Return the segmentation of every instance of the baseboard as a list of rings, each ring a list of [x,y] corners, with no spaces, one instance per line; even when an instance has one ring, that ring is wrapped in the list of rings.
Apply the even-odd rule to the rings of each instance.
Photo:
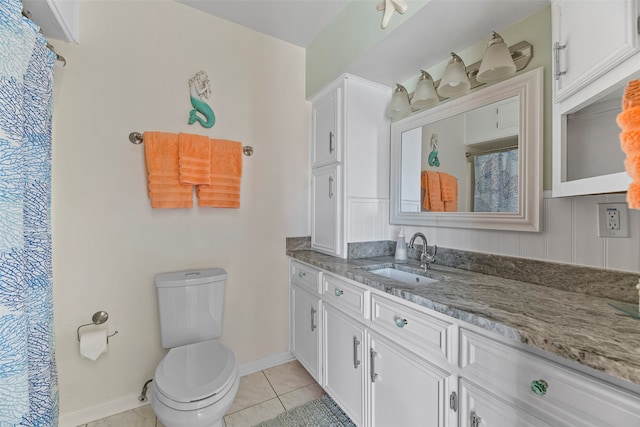
[[[250,362],[239,365],[239,370],[240,376],[244,376],[294,360],[296,358],[289,352],[283,352],[283,353],[272,355],[265,358]]]
[[[149,404],[149,401],[143,402],[138,401],[138,394],[133,394],[121,398],[98,405],[73,412],[60,414],[59,418],[58,427],[74,427],[81,426],[85,424],[123,412],[138,408]]]
[[[98,405],[73,412],[61,414],[59,418],[58,427],[76,427],[104,418],[149,404],[149,401],[143,402],[138,401],[138,394],[130,395]],[[289,352],[283,352],[258,360],[242,364],[239,367],[240,376],[244,376],[294,360],[296,358]]]

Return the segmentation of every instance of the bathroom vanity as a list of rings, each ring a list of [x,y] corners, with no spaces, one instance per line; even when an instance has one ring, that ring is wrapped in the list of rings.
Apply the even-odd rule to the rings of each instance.
[[[417,263],[397,267],[434,280],[416,285],[378,275],[372,270],[394,266],[392,256],[346,260],[307,250],[288,251],[290,262],[291,349],[293,353],[325,390],[359,426],[552,426],[639,426],[640,419],[640,320],[625,316],[608,304],[615,300],[435,264],[429,272],[420,272]]]

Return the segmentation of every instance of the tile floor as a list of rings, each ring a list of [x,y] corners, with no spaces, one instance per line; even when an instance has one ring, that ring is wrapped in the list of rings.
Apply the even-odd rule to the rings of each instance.
[[[280,413],[312,400],[319,398],[324,393],[322,389],[307,372],[298,361],[293,361],[242,377],[241,376],[239,389],[233,404],[224,419],[226,427],[249,427],[274,417]],[[150,406],[147,405],[139,408],[92,422],[80,427],[165,427],[155,416]]]

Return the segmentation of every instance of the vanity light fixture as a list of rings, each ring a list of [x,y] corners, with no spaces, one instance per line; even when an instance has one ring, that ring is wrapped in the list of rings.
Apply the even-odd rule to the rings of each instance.
[[[437,94],[445,98],[449,98],[465,94],[465,93],[469,92],[471,86],[464,62],[460,57],[453,52],[450,53],[452,57],[445,69],[444,73],[437,90]]]
[[[439,102],[439,98],[436,92],[433,79],[429,73],[421,69],[421,75],[416,85],[415,90],[411,99],[411,106],[415,109],[420,109],[434,106]]]
[[[409,95],[405,87],[400,84],[396,84],[396,88],[392,96],[391,101],[388,107],[387,113],[388,117],[394,120],[403,118],[407,116],[411,113],[410,100]]]
[[[500,80],[512,76],[516,71],[516,66],[513,60],[509,49],[500,35],[494,31],[491,39],[488,44],[475,80],[481,83],[488,83]]]

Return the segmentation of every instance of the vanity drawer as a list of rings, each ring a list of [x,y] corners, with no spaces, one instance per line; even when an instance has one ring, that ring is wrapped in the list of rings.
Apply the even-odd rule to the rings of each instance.
[[[460,327],[460,367],[463,368],[461,376],[471,378],[492,392],[517,401],[519,405],[555,426],[640,426],[640,396],[634,394],[601,380],[557,363],[522,349],[513,347],[491,338]]]
[[[299,285],[309,291],[315,294],[319,294],[321,292],[319,279],[321,271],[310,266],[292,260],[290,264],[290,281]]]
[[[371,320],[374,328],[387,333],[386,335],[400,344],[419,353],[425,350],[436,357],[443,357],[447,360],[452,362],[451,341],[455,324],[445,321],[379,295],[372,295],[372,307]]]
[[[339,278],[333,276],[328,274],[323,274],[322,279],[323,301],[331,304],[358,318],[368,318],[368,302],[370,292],[363,288]]]

